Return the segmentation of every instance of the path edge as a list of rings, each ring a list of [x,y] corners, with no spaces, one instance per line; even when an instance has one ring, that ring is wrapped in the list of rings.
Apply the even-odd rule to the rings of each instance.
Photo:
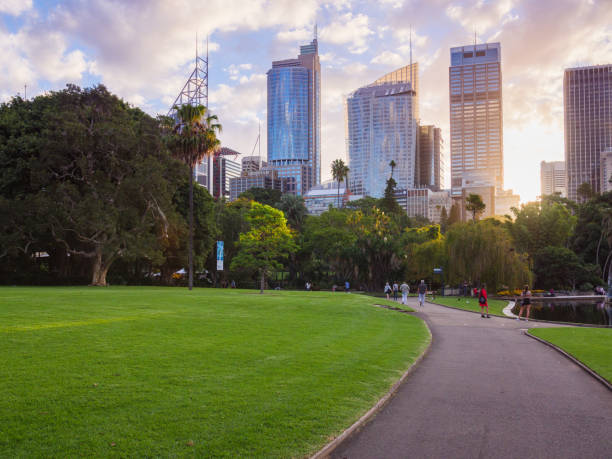
[[[534,335],[530,334],[527,329],[522,332],[531,338],[540,342],[550,347],[558,352],[563,355],[577,365],[594,378],[605,386],[608,390],[612,391],[612,384],[592,369],[576,358],[572,355],[561,348],[550,342]]]
[[[403,374],[400,378],[380,400],[354,423],[339,435],[310,457],[310,459],[321,459],[329,457],[334,450],[343,442],[369,421],[390,401],[397,392],[402,384],[415,369],[428,353],[433,343],[433,335],[429,326],[426,321],[420,318],[424,324],[430,336],[429,344],[417,358]],[[403,313],[413,315],[407,311],[403,311]],[[379,307],[383,305],[375,305]]]

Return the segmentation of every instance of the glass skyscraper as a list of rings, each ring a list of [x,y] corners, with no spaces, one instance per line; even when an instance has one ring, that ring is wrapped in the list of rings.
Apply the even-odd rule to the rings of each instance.
[[[612,65],[602,65],[578,68],[566,69],[564,75],[564,108],[565,154],[567,177],[567,197],[575,202],[579,198],[577,190],[581,184],[586,183],[590,185],[595,192],[601,192],[601,153],[608,148],[612,147]]]
[[[503,190],[503,141],[501,75],[501,50],[500,43],[487,43],[450,48],[451,63],[449,70],[450,114],[451,186],[452,197],[461,197],[462,189],[477,186],[494,186],[499,193]]]
[[[387,181],[391,174],[391,168],[389,164],[393,160],[396,164],[393,174],[398,189],[414,188],[415,182],[415,168],[416,158],[418,101],[415,80],[418,73],[418,67],[416,63],[391,72],[370,85],[356,90],[347,97],[345,107],[345,114],[348,156],[350,169],[349,176],[349,187],[353,194],[383,197]]]
[[[289,179],[289,191],[302,196],[313,186],[320,183],[321,172],[320,115],[320,68],[317,39],[314,39],[309,45],[301,46],[298,58],[272,62],[272,67],[267,74],[267,118],[268,140],[268,165],[278,171],[279,176]]]

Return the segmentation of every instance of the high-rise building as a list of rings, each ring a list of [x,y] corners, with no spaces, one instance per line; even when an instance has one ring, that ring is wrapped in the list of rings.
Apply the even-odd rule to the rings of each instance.
[[[349,187],[353,194],[383,197],[386,181],[391,175],[390,163],[393,159],[396,165],[392,173],[399,189],[414,188],[417,138],[417,92],[410,78],[416,79],[418,68],[416,63],[390,73],[371,84],[356,90],[347,97],[345,107],[345,114],[348,156],[350,170],[349,177]]]
[[[267,162],[262,160],[261,156],[245,156],[241,158],[242,167],[242,171],[243,175],[253,172],[259,171],[263,167],[267,166]]]
[[[564,161],[553,161],[551,162],[541,161],[540,166],[541,192],[540,190],[541,196],[552,195],[559,192],[561,196],[566,197],[566,169]]]
[[[344,181],[341,182],[338,188],[338,181],[332,180],[327,180],[311,188],[304,196],[304,202],[309,214],[314,215],[319,215],[328,210],[330,205],[333,207],[343,206],[348,200],[349,196],[349,192]]]
[[[588,183],[596,193],[601,192],[601,185],[600,156],[603,151],[612,146],[612,65],[595,66],[566,69],[564,73],[564,102],[565,158],[567,173],[567,198],[576,201],[579,197],[577,191],[581,184]]]
[[[493,185],[497,191],[503,190],[503,151],[501,51],[500,43],[487,43],[450,48],[451,63],[449,70],[450,114],[451,192],[453,197],[461,197],[463,187]]]
[[[264,168],[258,171],[251,172],[246,175],[242,175],[238,177],[234,177],[230,179],[230,201],[234,201],[238,198],[240,194],[252,188],[257,188],[274,189],[285,193],[286,179],[279,177],[277,170],[269,168]]]
[[[444,187],[443,179],[445,166],[442,154],[443,143],[441,133],[441,129],[431,125],[418,126],[418,144],[416,160],[416,176],[415,178],[416,186],[420,188],[426,187],[434,191],[438,191]]]
[[[268,164],[279,171],[279,175],[292,179],[295,194],[304,194],[314,185],[320,183],[321,175],[320,105],[320,67],[316,37],[310,44],[300,47],[300,55],[295,59],[290,59],[273,62],[272,67],[267,73],[267,98]]]
[[[223,148],[219,154],[214,156],[212,165],[213,173],[213,185],[211,194],[216,198],[222,197],[223,198],[229,199],[230,195],[230,178],[241,177],[241,164],[228,158],[227,156],[234,156],[239,153],[227,148]]]

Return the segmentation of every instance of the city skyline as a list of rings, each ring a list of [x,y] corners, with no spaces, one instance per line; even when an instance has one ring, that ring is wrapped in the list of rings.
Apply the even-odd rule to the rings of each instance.
[[[343,0],[322,2],[208,2],[206,6],[186,6],[177,12],[164,2],[142,4],[104,0],[86,2],[71,0],[62,2],[5,1],[0,4],[0,47],[5,57],[0,74],[0,96],[4,101],[27,87],[28,96],[65,87],[66,82],[87,86],[100,82],[131,103],[152,114],[165,113],[193,66],[196,32],[210,35],[210,106],[224,124],[223,145],[250,155],[257,136],[258,120],[262,120],[262,145],[266,145],[266,73],[272,61],[295,55],[296,47],[312,39],[314,24],[318,22],[321,63],[322,147],[321,180],[329,178],[329,163],[338,157],[346,160],[342,97],[393,69],[409,64],[409,29],[412,24],[413,62],[419,62],[421,86],[419,96],[421,123],[441,126],[443,139],[450,139],[448,100],[448,55],[450,48],[472,43],[475,29],[477,42],[500,42],[502,46],[504,109],[504,186],[518,192],[525,203],[539,195],[539,162],[564,159],[562,86],[564,68],[611,63],[612,57],[612,5],[611,1],[472,1],[385,1],[374,7],[365,2]],[[558,27],[562,23],[572,24],[571,29]],[[448,143],[445,161],[450,161]]]

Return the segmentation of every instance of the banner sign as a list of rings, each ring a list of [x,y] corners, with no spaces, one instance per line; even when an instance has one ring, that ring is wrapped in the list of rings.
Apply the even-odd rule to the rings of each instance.
[[[224,251],[224,241],[217,241],[217,270],[219,271],[223,271]]]

